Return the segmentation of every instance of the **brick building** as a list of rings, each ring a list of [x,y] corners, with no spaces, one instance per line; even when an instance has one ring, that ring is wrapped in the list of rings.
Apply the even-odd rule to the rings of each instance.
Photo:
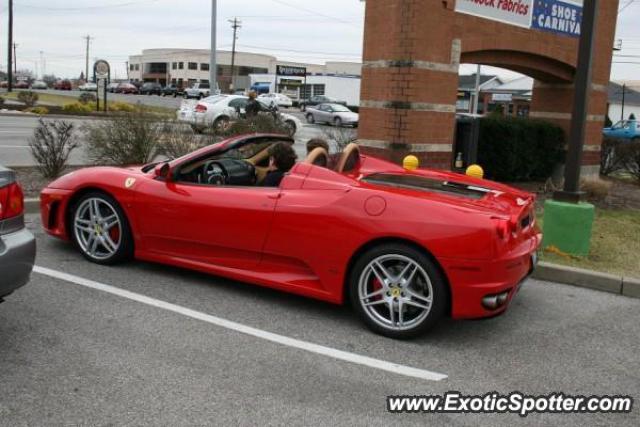
[[[363,149],[399,161],[410,152],[423,159],[423,164],[448,169],[451,163],[459,68],[460,62],[501,67],[522,73],[535,79],[529,116],[557,123],[568,132],[570,126],[574,89],[574,79],[581,19],[581,0],[517,0],[518,7],[501,9],[493,6],[509,1],[479,2],[469,0],[366,0],[363,76],[361,95],[360,137]],[[619,0],[600,1],[583,166],[587,173],[596,171],[599,163],[602,125],[607,106],[607,93]],[[552,16],[559,10],[563,16]]]

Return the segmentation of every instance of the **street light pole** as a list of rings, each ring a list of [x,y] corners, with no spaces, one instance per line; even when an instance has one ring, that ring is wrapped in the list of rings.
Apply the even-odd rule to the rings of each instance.
[[[210,76],[209,80],[210,82],[211,94],[214,94],[217,90],[217,70],[216,51],[217,43],[216,39],[217,23],[217,0],[212,0],[211,23],[211,32],[210,55]]]
[[[598,0],[584,0],[583,13],[582,33],[580,38],[575,83],[575,90],[568,151],[565,168],[565,177],[564,190],[554,193],[554,199],[558,201],[578,203],[581,197],[580,188],[581,163],[583,155],[587,114],[589,102],[589,94],[591,83],[593,55],[596,24],[598,8]]]
[[[8,83],[8,92],[12,92],[13,86],[13,76],[12,72],[13,54],[13,0],[9,0],[8,7],[8,67],[7,71]]]

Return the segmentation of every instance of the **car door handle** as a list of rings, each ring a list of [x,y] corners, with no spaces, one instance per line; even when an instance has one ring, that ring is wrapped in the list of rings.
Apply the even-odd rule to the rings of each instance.
[[[277,193],[279,194],[271,194],[267,196],[270,199],[275,200],[279,199],[284,195],[281,193]]]

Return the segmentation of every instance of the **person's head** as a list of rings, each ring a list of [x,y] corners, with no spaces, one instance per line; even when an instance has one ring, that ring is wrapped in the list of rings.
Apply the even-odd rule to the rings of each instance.
[[[270,159],[270,166],[274,166],[279,170],[283,172],[287,172],[293,167],[295,163],[297,158],[296,154],[294,150],[290,144],[284,142],[280,142],[272,146],[269,151]]]
[[[257,95],[258,94],[254,91],[253,90],[249,91],[248,95],[249,99],[256,99]]]
[[[307,154],[310,154],[314,149],[319,148],[324,148],[329,154],[330,148],[328,142],[323,139],[319,138],[313,138],[307,142],[306,148],[307,150]]]

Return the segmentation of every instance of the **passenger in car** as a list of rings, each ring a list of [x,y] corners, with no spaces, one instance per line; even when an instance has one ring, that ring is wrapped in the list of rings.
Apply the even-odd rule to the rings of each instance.
[[[297,158],[295,151],[289,143],[281,142],[272,146],[269,151],[270,157],[269,170],[262,184],[263,186],[270,187],[277,187],[286,173],[294,166]]]

